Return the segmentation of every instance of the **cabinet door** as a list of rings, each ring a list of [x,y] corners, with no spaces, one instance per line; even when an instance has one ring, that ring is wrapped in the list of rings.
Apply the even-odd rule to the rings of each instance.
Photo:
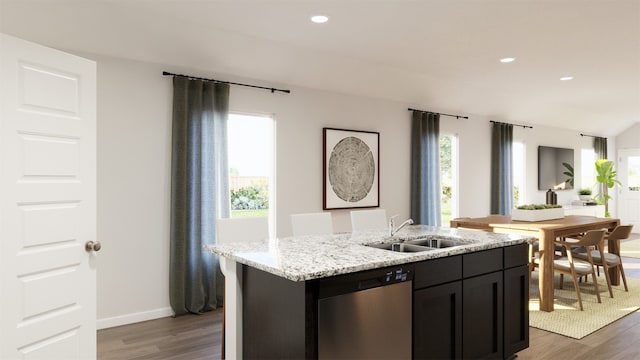
[[[505,270],[504,273],[504,301],[505,305],[504,316],[504,332],[505,334],[504,353],[506,357],[522,350],[529,346],[529,313],[528,309],[529,289],[528,283],[529,271],[528,266],[525,265]]]
[[[470,359],[486,359],[503,358],[503,272],[500,271],[463,280],[463,340],[463,358]]]
[[[414,359],[460,359],[462,355],[462,281],[455,282],[414,291],[413,305],[414,309],[414,326],[413,337]]]

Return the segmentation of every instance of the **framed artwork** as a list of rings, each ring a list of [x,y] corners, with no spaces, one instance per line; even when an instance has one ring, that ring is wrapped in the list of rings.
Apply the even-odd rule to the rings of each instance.
[[[374,132],[327,128],[323,128],[323,210],[375,207],[379,207],[379,132]]]

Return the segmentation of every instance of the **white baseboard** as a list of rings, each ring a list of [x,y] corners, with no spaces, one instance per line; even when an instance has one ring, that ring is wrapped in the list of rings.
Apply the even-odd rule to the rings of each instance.
[[[98,330],[103,329],[124,325],[171,316],[175,315],[174,314],[171,308],[167,307],[143,312],[134,313],[112,317],[108,318],[98,319],[96,325]]]

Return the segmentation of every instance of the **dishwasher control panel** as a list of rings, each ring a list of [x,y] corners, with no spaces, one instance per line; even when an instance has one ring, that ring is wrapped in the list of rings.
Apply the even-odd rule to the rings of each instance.
[[[323,279],[319,280],[319,297],[323,298],[351,292],[369,289],[413,280],[413,264],[404,264],[401,265],[346,274]]]
[[[408,268],[404,268],[401,267],[399,268],[388,271],[385,275],[385,279],[384,282],[387,283],[401,282],[404,281],[411,280],[412,277],[410,272]]]

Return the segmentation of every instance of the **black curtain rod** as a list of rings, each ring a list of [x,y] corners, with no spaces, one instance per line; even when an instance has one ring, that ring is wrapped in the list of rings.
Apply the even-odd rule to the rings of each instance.
[[[262,89],[269,90],[273,93],[277,91],[285,93],[290,93],[290,90],[265,87],[256,85],[237,83],[228,81],[224,81],[193,76],[188,75],[176,74],[165,71],[162,72],[163,76],[176,76],[185,77],[190,79],[194,79],[228,84],[248,87]]]
[[[468,119],[468,116],[455,115],[440,113],[436,113],[437,114],[445,116],[456,117],[457,119],[461,118],[466,119]],[[408,108],[408,111],[414,111],[425,112],[425,113],[430,111],[419,110],[419,109]],[[435,112],[431,112],[432,113],[434,113]]]
[[[506,124],[514,126],[522,127],[526,129],[527,128],[533,128],[532,126],[516,124],[513,124],[501,122],[490,120],[491,123],[504,124]]]
[[[597,138],[602,138],[602,137],[591,135],[580,133],[580,136],[584,137],[584,136],[588,137]],[[605,137],[604,139],[606,139]]]

